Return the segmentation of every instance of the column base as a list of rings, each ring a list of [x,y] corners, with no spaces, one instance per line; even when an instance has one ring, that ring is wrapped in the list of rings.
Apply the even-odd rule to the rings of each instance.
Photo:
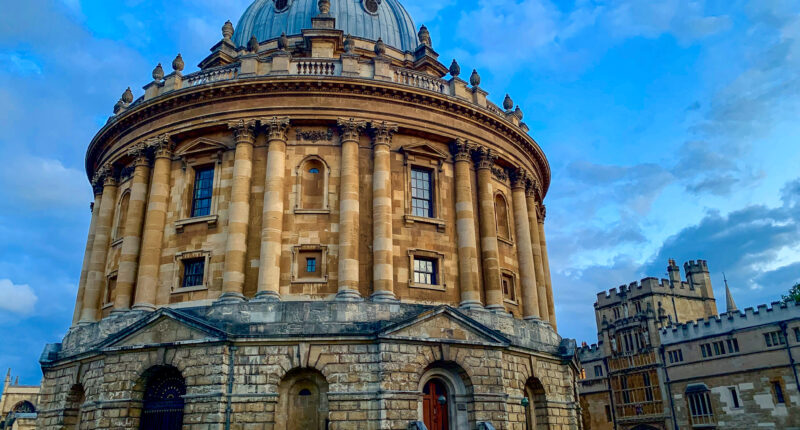
[[[129,308],[120,308],[118,309],[114,309],[109,313],[112,315],[117,315],[126,313],[132,310]]]
[[[148,303],[138,303],[133,306],[132,310],[137,311],[152,312],[156,310],[156,306],[152,304]]]
[[[377,291],[370,296],[370,300],[374,302],[390,302],[388,303],[400,302],[396,297],[393,292],[387,291]]]
[[[541,323],[544,322],[540,317],[536,316],[525,316],[522,318],[526,321],[532,321]]]
[[[232,304],[244,302],[246,299],[242,293],[232,292],[226,292],[221,295],[213,304]]]
[[[279,293],[274,291],[258,291],[255,296],[250,302],[280,302],[281,298]]]
[[[481,302],[477,300],[464,300],[466,301],[462,301],[459,305],[459,309],[463,309],[467,310],[474,309],[482,309],[484,308]]]
[[[346,288],[343,288],[338,291],[334,300],[336,301],[349,302],[354,302],[363,301],[362,297],[358,291]]]
[[[487,305],[485,308],[486,310],[494,312],[504,312],[506,311],[504,306],[499,304],[493,304],[491,305]]]

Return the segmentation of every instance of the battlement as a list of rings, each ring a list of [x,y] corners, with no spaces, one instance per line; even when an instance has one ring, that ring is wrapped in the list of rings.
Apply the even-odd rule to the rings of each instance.
[[[794,319],[800,319],[800,303],[796,302],[783,303],[779,302],[774,302],[769,306],[765,304],[759,306],[755,309],[751,307],[747,308],[742,312],[725,313],[717,316],[680,324],[674,324],[660,330],[661,344],[667,345],[680,343],[706,337],[724,334],[729,332],[742,330],[763,325],[773,324]]]
[[[708,266],[706,260],[690,260],[684,264],[684,269],[687,275],[693,273],[709,272]]]
[[[585,346],[578,347],[578,353],[579,361],[583,363],[597,360],[601,360],[604,356],[602,345],[602,341],[598,344],[593,344]]]
[[[701,297],[701,294],[687,282],[683,281],[677,282],[673,282],[668,279],[660,279],[653,277],[648,277],[637,282],[633,282],[628,285],[623,285],[617,288],[613,288],[605,292],[598,293],[595,307],[602,307],[617,304],[623,300],[623,297],[634,298],[644,296],[655,293],[664,294],[668,292],[682,296],[695,297]]]

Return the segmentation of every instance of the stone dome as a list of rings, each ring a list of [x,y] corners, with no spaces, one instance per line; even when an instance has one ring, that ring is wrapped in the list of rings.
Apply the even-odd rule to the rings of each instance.
[[[415,25],[410,15],[397,0],[333,0],[331,4],[330,15],[336,19],[335,26],[346,34],[361,38],[372,40],[382,39],[385,44],[403,51],[414,51],[419,44]],[[238,46],[246,46],[251,36],[255,35],[260,42],[276,38],[284,32],[288,35],[300,35],[302,29],[312,28],[311,18],[320,15],[316,0],[256,0],[249,6],[240,19],[236,27],[233,41]]]

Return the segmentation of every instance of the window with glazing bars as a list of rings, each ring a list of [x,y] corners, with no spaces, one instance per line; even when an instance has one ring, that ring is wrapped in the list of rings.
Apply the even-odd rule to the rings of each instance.
[[[782,331],[774,331],[776,332],[765,333],[764,335],[767,346],[769,347],[781,345],[785,345],[786,341],[785,337]]]
[[[206,167],[204,168],[199,168],[195,170],[195,178],[193,192],[193,196],[191,216],[193,217],[197,217],[210,215],[212,194],[213,190],[213,181],[214,171],[213,167]]]
[[[418,284],[435,285],[437,284],[437,261],[433,259],[418,257],[414,259],[414,282]]]
[[[205,258],[198,258],[196,259],[192,259],[184,260],[184,273],[182,287],[190,287],[203,285]]]
[[[429,169],[417,168],[411,168],[411,186],[412,208],[412,214],[415,216],[432,218],[434,216],[433,209],[432,173]]]
[[[714,423],[714,417],[709,396],[707,391],[702,392],[692,393],[687,395],[691,417],[692,426],[706,425]]]
[[[317,264],[316,258],[307,258],[306,261],[306,272],[309,273],[315,273]]]

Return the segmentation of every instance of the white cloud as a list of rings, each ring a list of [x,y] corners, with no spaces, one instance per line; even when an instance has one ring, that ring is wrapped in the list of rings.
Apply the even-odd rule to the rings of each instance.
[[[6,166],[0,170],[0,183],[11,185],[0,190],[0,194],[6,204],[17,205],[23,205],[30,209],[51,209],[69,207],[86,203],[91,197],[91,192],[85,175],[82,171],[64,166],[59,160],[36,157],[19,157],[15,158],[6,158],[7,162]]]
[[[0,310],[4,310],[10,312],[22,315],[28,315],[32,313],[38,298],[29,285],[17,285],[8,279],[0,279]]]

